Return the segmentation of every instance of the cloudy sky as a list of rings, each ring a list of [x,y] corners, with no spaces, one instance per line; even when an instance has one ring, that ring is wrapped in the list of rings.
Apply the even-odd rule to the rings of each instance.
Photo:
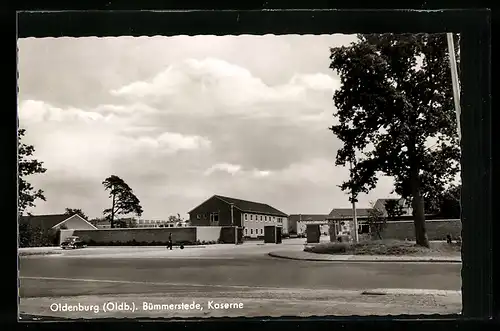
[[[267,203],[287,213],[327,213],[334,207],[350,207],[348,196],[337,187],[348,175],[348,169],[335,166],[335,154],[341,143],[328,129],[334,122],[333,91],[340,86],[339,79],[329,68],[329,48],[350,43],[356,37],[344,35],[297,36],[207,36],[91,38],[30,38],[19,40],[19,125],[27,129],[26,142],[35,145],[37,158],[44,162],[48,172],[29,178],[34,187],[44,189],[47,201],[39,201],[31,213],[62,213],[66,207],[80,208],[91,217],[99,217],[110,202],[101,182],[111,174],[120,175],[133,189],[144,207],[143,218],[162,219],[177,213],[183,215],[206,199],[215,194]],[[376,189],[360,198],[359,207],[368,207],[370,202],[390,195],[393,180],[382,177]]]

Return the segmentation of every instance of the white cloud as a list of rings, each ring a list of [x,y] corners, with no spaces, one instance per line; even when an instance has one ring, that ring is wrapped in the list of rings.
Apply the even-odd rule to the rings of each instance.
[[[84,111],[74,108],[62,109],[47,104],[42,101],[32,100],[27,100],[20,102],[19,111],[18,112],[20,121],[33,122],[37,122],[52,121],[56,122],[73,121],[82,121],[86,123],[96,121],[108,121],[112,119],[113,115],[104,116],[99,113],[91,111]]]
[[[240,172],[241,168],[242,168],[241,165],[237,165],[228,163],[221,163],[213,165],[203,173],[207,176],[211,175],[212,173],[220,171],[221,172],[226,172],[232,175],[234,175],[239,172]]]
[[[319,121],[324,119],[328,109],[332,109],[333,105],[331,98],[333,91],[339,84],[338,80],[324,73],[302,74],[296,74],[287,82],[283,84],[272,86],[265,84],[260,78],[253,76],[249,70],[223,60],[211,58],[206,58],[201,60],[189,59],[172,64],[152,78],[141,81],[136,81],[111,91],[112,94],[133,102],[154,105],[163,105],[161,110],[164,114],[171,113],[208,117],[207,116],[235,115],[250,118],[281,118],[290,121]],[[330,118],[333,111],[329,111]]]
[[[73,108],[63,109],[49,105],[42,101],[28,100],[21,103],[19,109],[20,126],[27,129],[27,142],[35,145],[37,157],[44,161],[49,172],[56,174],[60,173],[75,172],[80,177],[101,177],[109,175],[117,165],[127,163],[127,167],[134,167],[135,163],[142,165],[144,161],[141,157],[163,153],[172,155],[180,151],[193,151],[210,148],[211,143],[209,139],[196,135],[183,134],[175,132],[163,132],[158,135],[145,135],[156,128],[134,127],[135,115],[129,116],[127,112],[122,112],[127,116],[109,115],[103,115],[93,110],[89,111]],[[106,104],[106,107],[100,106],[95,109],[114,108]],[[115,108],[121,110],[121,105]],[[137,131],[142,135],[136,136]]]
[[[317,90],[326,90],[332,92],[337,89],[340,88],[340,84],[339,80],[332,77],[328,75],[321,73],[314,74],[310,74],[294,75],[291,80],[290,84],[301,86]]]
[[[271,171],[263,170],[254,170],[253,173],[254,176],[257,177],[267,177],[271,175],[272,173]]]

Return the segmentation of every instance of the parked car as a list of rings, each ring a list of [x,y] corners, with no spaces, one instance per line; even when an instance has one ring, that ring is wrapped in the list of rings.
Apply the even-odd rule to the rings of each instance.
[[[61,248],[63,249],[72,248],[72,249],[83,248],[87,246],[83,241],[82,242],[78,236],[69,236],[71,237],[67,237],[61,244]]]

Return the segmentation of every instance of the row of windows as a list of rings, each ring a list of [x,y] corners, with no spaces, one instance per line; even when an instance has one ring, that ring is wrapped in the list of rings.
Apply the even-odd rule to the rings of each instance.
[[[277,219],[278,223],[282,223],[283,219],[282,217],[277,217],[277,218],[273,216],[273,217],[265,215],[256,215],[250,214],[250,220],[254,220],[254,215],[256,221],[260,220],[265,222],[275,220]],[[244,219],[247,220],[248,220],[248,214],[244,214]]]
[[[245,228],[244,231],[245,235],[252,234],[250,235],[255,234],[259,234],[259,230],[260,230],[260,234],[263,235],[263,230],[262,228],[258,229],[249,228],[251,229]]]
[[[177,226],[173,224],[138,224],[134,226],[131,227],[134,228],[154,228],[173,227],[184,227],[188,225],[177,225]],[[106,225],[99,225],[96,227],[103,229],[110,228],[112,227],[108,224]]]

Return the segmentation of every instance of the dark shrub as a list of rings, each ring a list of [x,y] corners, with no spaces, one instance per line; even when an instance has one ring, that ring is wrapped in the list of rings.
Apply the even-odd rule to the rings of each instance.
[[[346,243],[339,243],[332,242],[328,243],[323,243],[307,246],[304,249],[304,251],[309,252],[321,254],[337,254],[346,253],[349,248],[350,248],[350,244]]]
[[[340,235],[337,237],[337,241],[343,243],[348,242],[352,241],[351,240],[350,236],[346,235]]]
[[[33,227],[29,224],[19,224],[19,247],[39,247],[59,245],[59,242],[56,242],[58,238],[58,231],[45,231],[38,227]]]

